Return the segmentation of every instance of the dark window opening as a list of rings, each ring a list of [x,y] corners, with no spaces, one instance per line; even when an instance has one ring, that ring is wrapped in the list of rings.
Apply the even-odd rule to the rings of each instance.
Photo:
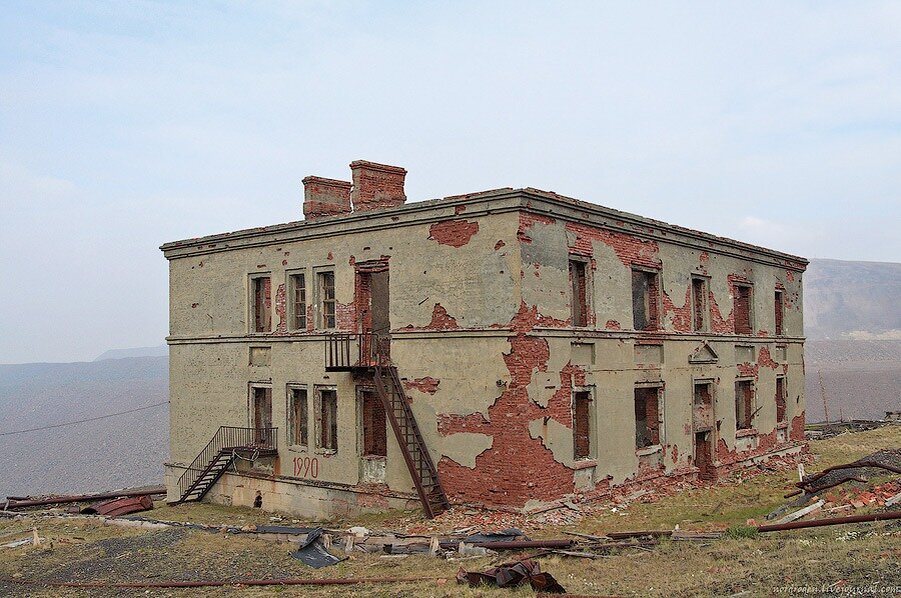
[[[271,279],[267,275],[266,277],[257,277],[252,279],[253,304],[254,332],[269,332],[271,329]]]
[[[320,321],[321,328],[328,329],[335,328],[336,322],[335,276],[333,272],[320,272],[319,277],[320,309],[321,318]]]
[[[659,330],[659,296],[658,273],[641,270],[632,270],[633,321],[634,330]]]
[[[319,397],[317,413],[318,425],[318,429],[317,448],[337,451],[337,391],[328,389],[320,389],[318,393]]]
[[[385,409],[375,392],[367,391],[362,393],[362,422],[363,456],[385,457],[387,453],[387,421]]]
[[[692,329],[695,331],[703,331],[707,329],[707,281],[702,278],[692,278]]]
[[[291,326],[296,330],[307,330],[307,305],[306,284],[305,275],[301,273],[290,276],[291,286],[291,294],[293,321]]]
[[[775,396],[776,408],[777,422],[782,423],[786,421],[786,398],[785,377],[776,377],[776,391]]]
[[[569,263],[569,273],[572,290],[571,299],[571,309],[572,325],[578,327],[583,327],[588,325],[587,282],[586,263],[579,261],[571,260]]]
[[[636,448],[643,448],[660,444],[659,401],[660,391],[658,387],[636,388],[634,392],[634,404],[636,428]]]
[[[775,328],[775,335],[783,335],[784,296],[782,290],[776,290],[774,294],[774,306]]]
[[[734,306],[734,332],[737,334],[752,334],[751,312],[752,296],[752,287],[748,285],[735,285]]]
[[[308,406],[307,393],[306,389],[292,388],[290,396],[290,408],[289,413],[290,417],[289,428],[290,432],[291,444],[299,446],[307,446],[308,442]]]
[[[713,427],[713,384],[706,382],[702,383],[697,383],[694,385],[693,416],[693,422],[695,430],[705,430]]]
[[[753,400],[754,390],[752,381],[737,381],[735,384],[735,402],[736,428],[740,430],[752,428],[753,418],[755,414],[753,408]]]
[[[574,446],[574,459],[580,459],[590,458],[591,454],[591,393],[588,391],[578,391],[573,394],[573,424]]]
[[[255,428],[255,442],[263,444],[270,442],[270,430],[272,427],[272,415],[271,388],[267,387],[253,387],[252,390],[253,427]]]

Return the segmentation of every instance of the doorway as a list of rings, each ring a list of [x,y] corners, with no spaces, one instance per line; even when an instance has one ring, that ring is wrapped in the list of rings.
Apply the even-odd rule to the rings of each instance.
[[[270,436],[272,425],[272,402],[271,397],[272,390],[268,387],[252,387],[252,424],[255,429],[254,434],[254,439],[257,444],[268,444],[271,440]]]
[[[362,344],[363,354],[372,362],[377,362],[379,358],[385,359],[390,357],[389,276],[388,266],[386,262],[380,261],[372,264],[357,264],[358,269],[356,283],[356,292],[358,328],[362,336]]]
[[[384,483],[385,477],[387,450],[387,417],[383,404],[374,390],[370,389],[360,389],[359,394],[360,415],[361,465],[361,477],[363,482],[374,483]]]
[[[698,478],[704,480],[714,480],[716,477],[712,459],[712,431],[695,432],[694,461],[695,465],[699,470]]]

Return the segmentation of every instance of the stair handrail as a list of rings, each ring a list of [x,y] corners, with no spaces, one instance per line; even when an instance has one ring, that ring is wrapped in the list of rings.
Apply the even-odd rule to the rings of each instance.
[[[220,426],[209,442],[182,474],[178,481],[179,493],[183,497],[185,493],[197,480],[206,469],[216,455],[224,448],[255,448],[277,450],[277,428],[272,427],[264,428],[250,428],[227,426]]]
[[[438,489],[441,505],[446,508],[448,506],[446,497],[440,484],[436,469],[419,430],[418,425],[408,402],[395,367],[389,366],[376,365],[374,371],[376,383],[376,390],[383,401],[387,416],[400,446],[402,455],[408,467],[410,475],[423,506],[427,518],[433,518],[436,514],[429,496],[424,487],[421,473],[408,449],[390,398],[391,391],[388,387],[389,382],[399,396],[404,417],[414,434],[421,457],[421,463],[425,465],[430,475],[432,490]],[[387,380],[384,374],[386,368],[390,372]]]

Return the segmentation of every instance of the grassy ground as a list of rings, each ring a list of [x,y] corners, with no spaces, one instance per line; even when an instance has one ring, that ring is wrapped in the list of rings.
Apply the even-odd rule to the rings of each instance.
[[[146,530],[104,525],[101,519],[30,517],[21,519],[0,519],[0,544],[28,536],[35,525],[45,540],[42,546],[0,550],[0,578],[69,581],[106,580],[172,580],[351,577],[424,577],[428,580],[398,584],[325,587],[212,588],[201,590],[134,590],[132,595],[153,596],[285,595],[322,596],[526,596],[534,594],[528,587],[515,590],[459,587],[453,578],[459,568],[481,570],[523,554],[503,554],[460,561],[420,556],[388,558],[360,553],[333,567],[315,571],[289,556],[291,546],[240,536],[185,529]],[[552,573],[570,593],[589,595],[658,596],[720,596],[744,592],[753,597],[843,586],[845,590],[897,586],[901,594],[901,524],[895,521],[766,534],[748,538],[723,539],[707,543],[665,542],[648,553],[631,550],[596,560],[552,556],[539,559],[543,570]],[[576,525],[561,527],[532,525],[531,536],[559,537],[564,530],[597,533],[629,529],[670,529],[678,523],[682,529],[722,528],[759,518],[785,502],[782,496],[797,478],[794,470],[745,476],[723,485],[689,490],[648,503],[636,503],[615,512],[600,506]],[[811,472],[883,449],[901,446],[901,427],[894,426],[810,443],[818,461],[806,467]],[[248,509],[200,505],[162,506],[147,514],[157,519],[234,525],[263,524],[303,525],[309,523],[286,515],[281,522],[270,522],[271,514]],[[0,582],[0,595],[63,596],[116,596],[128,593],[122,590],[44,588]],[[397,512],[358,520],[321,522],[328,527],[341,528],[356,524],[385,529],[402,529],[399,524],[420,523],[417,514]]]

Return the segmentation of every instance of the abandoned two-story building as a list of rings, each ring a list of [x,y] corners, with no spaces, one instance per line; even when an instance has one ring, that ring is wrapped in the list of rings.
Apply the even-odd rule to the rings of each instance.
[[[264,508],[314,516],[421,504],[430,516],[457,502],[526,509],[562,499],[591,499],[624,487],[678,479],[714,479],[721,473],[770,456],[795,454],[803,450],[804,388],[801,276],[807,263],[804,259],[534,189],[502,189],[406,204],[403,169],[359,160],[351,164],[352,182],[307,176],[302,221],[163,244],[170,268],[170,335],[171,455],[165,475],[171,501],[202,499],[248,505],[259,491]]]

